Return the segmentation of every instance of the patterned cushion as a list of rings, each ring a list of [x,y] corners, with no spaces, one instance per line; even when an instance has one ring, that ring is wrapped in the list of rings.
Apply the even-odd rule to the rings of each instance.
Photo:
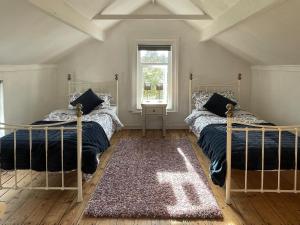
[[[80,96],[81,96],[82,93],[78,92],[76,92],[72,93],[69,97],[69,100],[68,109],[72,109],[70,110],[77,108],[73,106],[70,104],[70,103],[74,101]]]
[[[109,108],[111,103],[112,98],[111,94],[107,93],[96,93],[97,96],[104,101],[99,107],[104,108]]]

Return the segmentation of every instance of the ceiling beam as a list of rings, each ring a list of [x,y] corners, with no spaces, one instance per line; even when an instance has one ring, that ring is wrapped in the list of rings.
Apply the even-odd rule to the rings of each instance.
[[[110,0],[101,10],[98,14],[101,14],[114,3],[117,1],[115,0]]]
[[[71,26],[76,29],[96,39],[96,40],[103,41],[104,39],[104,35],[100,28],[92,21],[78,13],[78,12],[68,5],[62,0],[51,0],[47,1],[43,0],[30,0],[28,1],[45,12],[49,15],[61,21],[66,24]]]
[[[206,8],[202,2],[203,1],[195,0],[190,0],[195,6],[203,12],[208,15],[212,18],[213,18],[212,14],[208,12],[207,8]]]
[[[200,40],[202,41],[206,41],[223,32],[238,24],[251,16],[255,15],[255,14],[272,6],[274,6],[274,4],[279,3],[286,1],[287,0],[261,0],[257,1],[249,0],[240,0],[240,1],[227,11],[216,19],[208,26],[202,30]]]
[[[166,14],[143,14],[145,15],[135,14],[137,15],[131,14],[126,15],[124,14],[98,14],[92,19],[97,20],[210,20],[211,18],[210,16],[203,14],[205,15],[184,15]]]

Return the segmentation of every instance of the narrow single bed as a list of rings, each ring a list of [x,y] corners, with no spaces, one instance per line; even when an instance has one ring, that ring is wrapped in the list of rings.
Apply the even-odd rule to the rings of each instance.
[[[118,77],[116,74],[114,82],[105,82],[97,83],[83,82],[79,81],[75,82],[71,81],[71,76],[68,76],[68,105],[68,109],[56,110],[47,115],[44,119],[29,125],[21,125],[1,124],[0,129],[7,131],[7,135],[0,139],[0,166],[1,170],[14,170],[15,182],[14,186],[2,186],[0,173],[0,189],[18,189],[67,190],[78,190],[78,201],[82,201],[82,172],[86,174],[93,174],[96,170],[99,163],[99,155],[110,146],[110,139],[114,132],[124,127],[117,116],[118,110]],[[45,171],[46,175],[46,187],[33,187],[31,182],[29,187],[19,187],[17,178],[18,174],[18,170],[26,170]],[[64,187],[64,172],[72,170],[77,170],[77,187]],[[61,172],[62,180],[62,187],[49,187],[48,180],[49,172]]]
[[[297,182],[297,171],[300,167],[300,160],[298,156],[300,152],[299,139],[298,132],[299,126],[276,126],[258,118],[249,112],[242,110],[239,103],[240,87],[241,76],[239,75],[238,85],[198,85],[196,89],[192,89],[192,83],[190,83],[190,107],[191,113],[185,120],[191,131],[198,137],[198,144],[211,162],[210,167],[210,175],[214,184],[222,186],[226,183],[226,202],[230,203],[230,191],[241,192],[291,192],[298,193]],[[231,189],[230,182],[232,169],[245,170],[245,185],[243,189]],[[291,190],[281,190],[280,176],[281,170],[294,170],[294,188]],[[261,171],[261,189],[248,189],[247,184],[247,170],[256,170]],[[278,174],[277,185],[277,189],[264,189],[264,171],[276,171]]]
[[[95,172],[99,162],[98,158],[101,153],[107,149],[110,145],[109,141],[114,132],[123,126],[116,114],[116,106],[102,108],[94,110],[88,114],[82,116],[82,171],[86,174],[92,174]],[[32,130],[32,146],[29,145],[29,130],[18,130],[16,133],[16,169],[32,169],[38,171],[46,171],[45,154],[45,130]],[[48,141],[47,170],[53,172],[62,170],[61,161],[61,132],[57,130],[48,130]],[[76,151],[77,137],[76,130],[65,130],[63,134],[64,156],[63,161],[64,166],[63,170],[68,171],[76,169],[76,157],[77,159]],[[1,147],[0,168],[7,170],[14,170],[14,134],[12,133],[0,139]],[[47,115],[43,121],[38,121],[32,125],[44,125],[62,122],[70,122],[64,125],[66,127],[76,126],[76,111],[71,109],[64,110],[56,110]],[[30,157],[32,158],[30,166]],[[31,146],[31,155],[30,153]]]
[[[186,120],[193,132],[198,138],[198,144],[203,151],[211,161],[210,170],[210,175],[213,182],[220,186],[224,186],[226,175],[226,151],[227,123],[226,118],[218,116],[208,111],[200,111],[194,110],[190,116]],[[264,170],[274,170],[278,169],[278,144],[279,136],[277,132],[265,132],[264,143],[265,147],[264,151]],[[250,132],[248,138],[248,170],[262,170],[262,156],[261,152],[262,140],[262,132],[260,131]],[[281,157],[281,169],[294,169],[295,165],[295,135],[286,131],[281,133],[281,144],[282,148]],[[245,170],[245,161],[246,137],[245,132],[237,132],[232,135],[232,168],[235,169]],[[238,110],[234,112],[234,119],[248,123],[266,125],[271,125],[262,120],[260,120],[250,113],[242,110]],[[245,125],[233,124],[233,128],[251,128]],[[300,161],[298,158],[298,165],[300,165]]]

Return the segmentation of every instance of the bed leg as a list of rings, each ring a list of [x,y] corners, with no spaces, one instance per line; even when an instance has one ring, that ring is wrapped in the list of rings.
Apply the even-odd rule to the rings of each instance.
[[[226,107],[228,111],[226,112],[227,118],[227,131],[226,150],[226,160],[227,164],[226,179],[226,204],[231,204],[231,161],[232,143],[232,131],[233,115],[233,111],[234,107],[232,104],[228,104]]]
[[[83,201],[82,186],[82,169],[81,171],[82,163],[82,110],[81,112],[82,106],[83,105],[79,104],[76,106],[77,114],[77,202],[81,202]]]
[[[226,179],[226,185],[225,183],[226,187],[225,185],[226,191],[226,198],[225,200],[226,204],[230,205],[231,203],[231,163],[228,163],[228,156],[227,158],[227,164]]]
[[[225,201],[227,205],[230,205],[231,204],[231,200],[230,187],[230,183],[228,188],[227,184],[228,185],[226,181],[226,197]]]
[[[81,186],[81,187],[78,187],[77,200],[77,202],[82,202],[83,200],[82,188],[82,185]],[[82,183],[81,181],[81,185]]]

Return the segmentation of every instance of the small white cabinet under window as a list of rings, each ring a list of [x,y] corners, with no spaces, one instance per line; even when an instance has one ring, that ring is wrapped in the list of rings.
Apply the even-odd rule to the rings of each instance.
[[[167,135],[166,134],[166,120],[167,112],[166,107],[167,109],[167,104],[163,103],[143,103],[141,104],[142,108],[142,114],[143,126],[142,124],[143,136],[145,136],[146,135],[147,121],[151,119],[151,117],[156,116],[161,117],[162,124],[162,128],[163,136]]]

